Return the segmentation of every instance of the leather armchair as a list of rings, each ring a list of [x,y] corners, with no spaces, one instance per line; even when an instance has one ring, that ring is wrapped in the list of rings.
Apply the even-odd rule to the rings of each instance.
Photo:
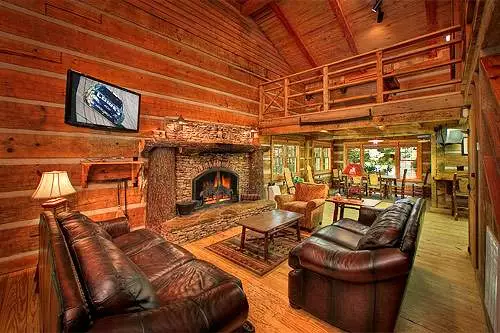
[[[328,186],[324,184],[298,183],[295,187],[295,194],[275,195],[275,201],[276,199],[278,209],[296,212],[305,215],[299,221],[300,226],[308,230],[314,230],[319,224],[320,226],[322,220],[325,200],[328,194]]]
[[[407,280],[412,267],[417,245],[419,232],[425,209],[425,200],[419,199],[414,203],[407,199],[403,199],[385,210],[361,207],[359,220],[344,219],[318,230],[291,251],[289,257],[289,265],[292,269],[289,274],[289,301],[292,308],[301,308],[343,330],[357,332],[386,332],[393,331],[405,291]],[[376,239],[385,244],[376,245]]]

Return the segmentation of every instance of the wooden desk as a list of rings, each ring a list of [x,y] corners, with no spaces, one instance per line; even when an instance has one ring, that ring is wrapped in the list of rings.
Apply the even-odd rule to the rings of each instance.
[[[344,217],[344,210],[346,205],[350,206],[363,207],[361,206],[368,207],[374,207],[379,204],[382,200],[370,199],[364,199],[360,200],[356,199],[349,199],[344,197],[338,196],[334,196],[326,199],[326,201],[334,203],[335,206],[333,215],[332,222],[333,223]],[[339,211],[340,207],[340,219],[338,215]]]

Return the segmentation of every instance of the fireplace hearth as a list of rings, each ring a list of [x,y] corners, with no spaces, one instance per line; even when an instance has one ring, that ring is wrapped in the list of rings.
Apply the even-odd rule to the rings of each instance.
[[[238,201],[238,175],[232,170],[225,168],[209,168],[193,179],[192,186],[192,190],[193,200],[197,200],[202,203],[203,206],[216,204],[226,202],[233,202]]]

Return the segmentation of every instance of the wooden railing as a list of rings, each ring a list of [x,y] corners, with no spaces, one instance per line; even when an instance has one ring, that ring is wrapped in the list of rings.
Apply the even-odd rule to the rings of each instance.
[[[260,103],[259,114],[259,121],[307,114],[323,111],[332,111],[336,109],[372,103],[382,103],[442,92],[456,91],[459,87],[462,57],[462,35],[460,25],[447,28],[383,48],[296,73],[261,84],[259,88]]]

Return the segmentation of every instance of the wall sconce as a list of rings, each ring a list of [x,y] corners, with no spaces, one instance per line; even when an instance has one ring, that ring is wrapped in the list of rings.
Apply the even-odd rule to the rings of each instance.
[[[186,120],[181,115],[176,119],[174,120],[175,126],[175,130],[177,131],[181,131],[183,128],[183,126],[188,124]]]
[[[259,135],[258,133],[260,132],[256,129],[251,129],[250,131],[252,139],[253,138],[257,138]]]

